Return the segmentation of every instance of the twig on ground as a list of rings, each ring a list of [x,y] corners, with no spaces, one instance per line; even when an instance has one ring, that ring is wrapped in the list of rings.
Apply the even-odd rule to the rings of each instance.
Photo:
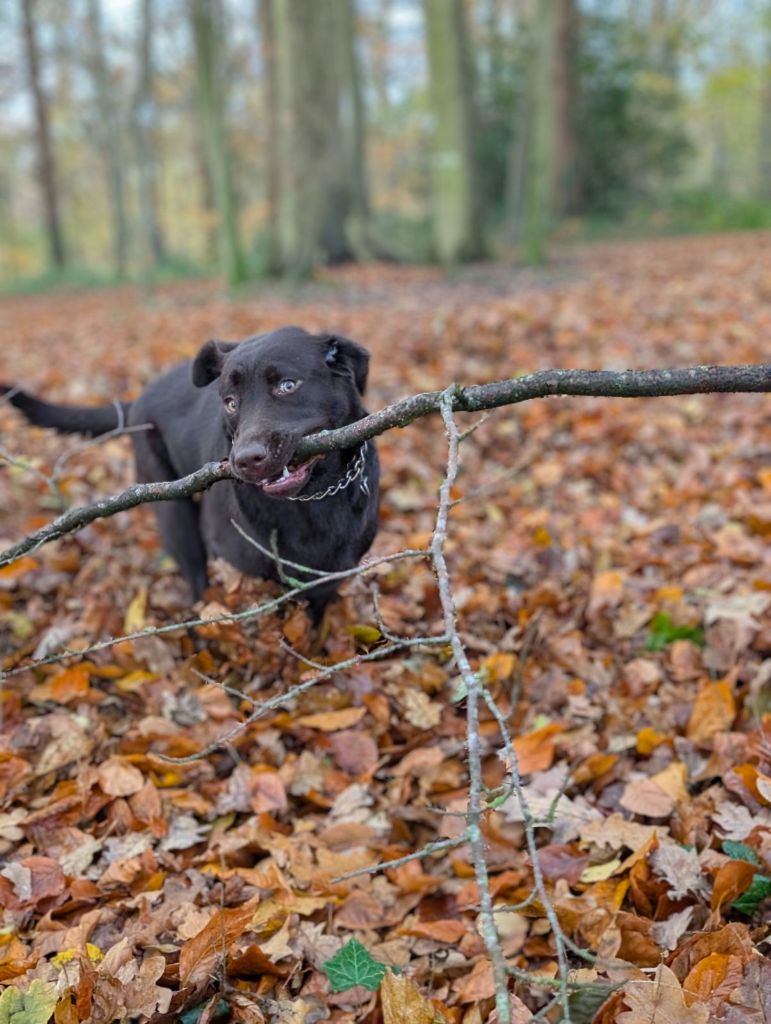
[[[432,561],[437,578],[443,618],[456,664],[466,686],[469,791],[466,835],[470,846],[476,881],[480,895],[480,930],[492,963],[498,1021],[508,1022],[510,1018],[507,965],[502,950],[494,912],[481,825],[483,816],[482,799],[483,786],[478,705],[482,687],[477,673],[472,669],[458,631],[454,598],[444,551],[452,489],[458,470],[458,434],[453,414],[455,388],[451,386],[441,397],[440,408],[448,440],[447,468],[440,488],[438,513],[430,548]]]
[[[462,845],[468,841],[465,833],[460,836],[433,841],[426,844],[418,850],[408,855],[381,862],[340,875],[330,881],[335,884],[357,877],[377,873],[381,871],[395,868],[413,861],[425,859],[433,855]]]

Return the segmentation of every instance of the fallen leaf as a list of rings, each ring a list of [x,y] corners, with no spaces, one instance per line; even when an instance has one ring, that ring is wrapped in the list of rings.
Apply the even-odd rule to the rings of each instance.
[[[179,962],[180,985],[194,987],[207,980],[214,973],[221,959],[229,954],[231,943],[248,928],[260,897],[255,897],[240,906],[223,910],[218,909],[202,930],[194,937],[181,946]]]
[[[731,685],[727,680],[714,682],[709,681],[702,684],[696,697],[686,732],[687,738],[694,743],[701,743],[712,738],[717,732],[728,731],[731,727],[736,716],[736,705]]]
[[[384,1024],[440,1024],[445,1019],[436,1012],[432,1004],[423,997],[415,985],[409,978],[394,975],[390,970],[383,977],[380,986],[380,993]]]
[[[298,725],[319,730],[325,732],[332,732],[347,729],[356,724],[366,715],[367,709],[363,707],[352,707],[333,711],[316,713],[299,717],[296,721]]]
[[[619,1014],[617,1018],[618,1024],[709,1024],[709,1009],[705,1006],[687,1006],[684,993],[679,981],[670,968],[662,964],[657,967],[652,980],[643,982],[637,981],[627,984],[624,988],[624,1001],[630,1009]]]

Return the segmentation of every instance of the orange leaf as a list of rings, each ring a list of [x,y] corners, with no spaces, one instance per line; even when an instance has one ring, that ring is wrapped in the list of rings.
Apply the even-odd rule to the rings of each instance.
[[[466,932],[466,927],[462,921],[450,919],[426,922],[422,922],[400,930],[401,934],[409,935],[448,944],[457,944]]]
[[[480,667],[486,674],[487,681],[491,683],[503,682],[510,678],[513,673],[516,663],[516,658],[512,653],[497,652],[484,659]]]
[[[324,712],[306,715],[297,719],[297,724],[325,732],[332,732],[348,728],[358,723],[368,711],[363,707],[352,707],[328,712]]]
[[[756,870],[755,866],[744,861],[736,860],[731,860],[719,868],[715,876],[711,901],[711,909],[715,911],[722,907],[726,902],[731,902],[748,889],[752,882]]]
[[[562,727],[555,723],[551,723],[533,732],[513,739],[513,746],[517,756],[520,773],[524,775],[537,771],[547,770],[553,763],[555,749],[552,737],[562,731]]]
[[[710,995],[722,982],[726,975],[730,960],[739,958],[732,958],[724,953],[714,952],[707,955],[694,966],[685,979],[683,983],[686,1005],[691,1005],[697,1000],[703,1002],[707,1000]]]
[[[239,907],[216,911],[205,927],[181,947],[179,962],[180,986],[193,986],[210,978],[215,972],[222,957],[228,955],[230,944],[246,930],[251,922],[259,897],[254,897]]]
[[[82,663],[57,673],[53,678],[31,689],[30,699],[34,701],[50,701],[60,704],[65,704],[76,699],[85,697],[89,690],[89,679],[90,675],[88,667]]]
[[[718,732],[730,730],[736,715],[736,704],[730,683],[726,679],[715,682],[706,682],[702,684],[696,697],[686,732],[687,738],[696,744],[711,738]]]
[[[0,569],[0,579],[16,579],[37,568],[39,564],[37,560],[29,556],[24,556]]]

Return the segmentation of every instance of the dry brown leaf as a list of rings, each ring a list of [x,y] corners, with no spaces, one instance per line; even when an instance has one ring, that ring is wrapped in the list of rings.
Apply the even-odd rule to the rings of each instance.
[[[181,947],[179,960],[180,982],[182,986],[194,987],[206,981],[215,971],[222,957],[229,955],[231,943],[242,934],[250,925],[259,897],[255,897],[240,906],[223,910],[218,909],[200,932]]]
[[[693,743],[701,743],[712,738],[718,732],[730,730],[736,716],[736,704],[731,684],[727,679],[715,682],[707,681],[702,684],[697,694],[687,728],[686,735]]]
[[[366,715],[367,709],[363,707],[352,707],[333,711],[311,714],[299,717],[296,721],[298,725],[319,730],[325,732],[332,732],[347,729],[356,724]]]
[[[718,910],[727,903],[732,902],[748,889],[751,884],[757,869],[754,865],[738,860],[730,860],[719,868],[714,878],[711,902],[712,911]]]
[[[617,1018],[618,1024],[709,1024],[709,1009],[705,1006],[686,1006],[684,993],[679,981],[670,968],[662,964],[656,970],[653,979],[644,982],[636,981],[627,984],[624,988],[624,1001],[630,1009],[619,1014]]]
[[[384,1024],[440,1024],[444,1019],[427,999],[425,999],[411,980],[403,976],[397,976],[388,970],[381,981],[380,993]]]
[[[144,787],[145,780],[140,770],[122,757],[112,757],[103,763],[98,770],[98,780],[103,791],[110,796],[119,797],[130,796],[137,793]]]

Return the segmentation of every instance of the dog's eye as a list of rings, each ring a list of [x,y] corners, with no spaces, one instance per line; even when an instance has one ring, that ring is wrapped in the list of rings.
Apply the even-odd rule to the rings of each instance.
[[[277,395],[287,395],[292,393],[297,390],[301,382],[291,379],[283,379],[275,386],[274,393]]]
[[[225,410],[230,414],[235,414],[238,409],[238,399],[233,396],[229,396],[224,400]]]

